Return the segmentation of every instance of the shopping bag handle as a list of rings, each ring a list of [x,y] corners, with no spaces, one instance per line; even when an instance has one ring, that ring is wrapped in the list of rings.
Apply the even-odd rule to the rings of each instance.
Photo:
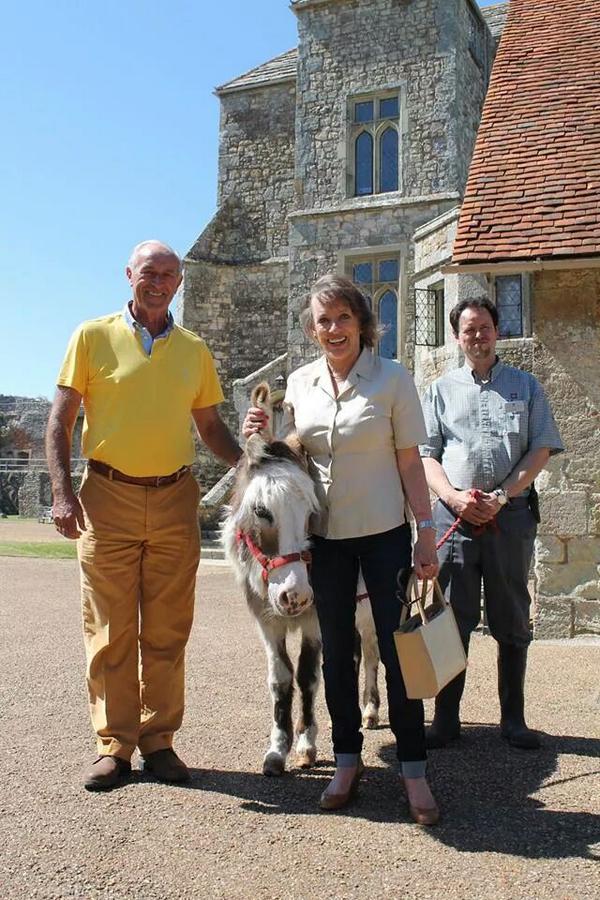
[[[428,621],[425,612],[425,606],[429,581],[428,579],[423,579],[421,583],[421,591],[419,595],[418,580],[413,571],[409,578],[406,589],[406,596],[403,602],[400,620],[400,624],[403,624],[409,616],[411,607],[416,603],[423,625],[427,624]],[[447,601],[444,596],[436,577],[431,580],[434,596],[442,605],[447,605]]]

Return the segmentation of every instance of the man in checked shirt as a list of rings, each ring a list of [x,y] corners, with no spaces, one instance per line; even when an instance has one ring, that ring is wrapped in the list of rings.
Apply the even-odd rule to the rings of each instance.
[[[535,750],[541,745],[538,735],[526,726],[524,715],[524,688],[527,653],[530,640],[528,576],[538,519],[533,481],[552,455],[564,450],[549,404],[539,383],[531,374],[505,365],[497,358],[498,312],[487,297],[464,299],[449,313],[453,333],[465,357],[465,365],[440,377],[427,389],[423,401],[428,440],[420,449],[428,483],[439,499],[433,509],[438,541],[460,516],[461,524],[439,551],[440,584],[452,604],[466,652],[471,632],[479,622],[482,577],[488,626],[498,645],[498,685],[501,713],[501,734],[513,746]],[[460,736],[459,706],[465,683],[465,672],[444,688],[436,699],[434,720],[426,738],[429,748],[441,747]]]

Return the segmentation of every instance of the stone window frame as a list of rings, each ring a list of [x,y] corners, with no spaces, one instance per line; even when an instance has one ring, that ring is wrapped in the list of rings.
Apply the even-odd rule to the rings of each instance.
[[[402,160],[403,156],[403,138],[406,132],[407,114],[407,87],[405,81],[381,86],[372,86],[362,91],[350,94],[346,97],[345,104],[346,138],[343,154],[345,189],[345,194],[348,199],[364,199],[401,194],[403,190]],[[390,125],[391,122],[398,134],[398,186],[396,191],[378,191],[379,177],[380,138]],[[362,131],[368,131],[373,138],[374,170],[374,190],[372,194],[356,195],[355,190],[355,157],[354,150],[355,140]],[[398,119],[384,119],[369,123],[371,128],[365,128],[366,123],[354,123],[354,104],[358,102],[372,101],[375,103],[398,95],[399,110]]]
[[[508,276],[512,277],[519,276],[521,280],[521,298],[522,334],[518,335],[499,337],[498,341],[518,340],[532,337],[531,294],[531,281],[529,273],[517,272],[508,272],[492,276],[490,280],[490,289],[489,294],[492,302],[497,306],[497,279]]]
[[[407,283],[406,262],[408,249],[405,243],[396,243],[392,244],[350,248],[338,251],[336,269],[339,274],[345,275],[352,280],[352,267],[358,263],[369,261],[379,261],[386,258],[396,257],[398,261],[399,271],[398,283],[393,285],[397,298],[397,345],[395,359],[401,360],[401,349],[404,345],[404,339],[406,331],[406,324],[404,320],[405,305],[403,301],[407,292]],[[383,285],[377,292],[374,299],[377,310],[379,300],[387,288]]]

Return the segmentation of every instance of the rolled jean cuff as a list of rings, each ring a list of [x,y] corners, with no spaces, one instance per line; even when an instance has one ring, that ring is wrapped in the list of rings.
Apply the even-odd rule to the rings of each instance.
[[[420,778],[425,776],[426,770],[426,760],[418,760],[414,761],[401,761],[401,771],[404,778]]]
[[[336,753],[335,756],[336,766],[339,768],[352,768],[357,766],[359,761],[360,755],[359,753]]]

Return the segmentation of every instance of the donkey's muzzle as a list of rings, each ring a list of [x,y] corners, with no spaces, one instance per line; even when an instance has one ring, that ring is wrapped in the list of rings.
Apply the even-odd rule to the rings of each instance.
[[[312,594],[302,594],[294,590],[284,590],[278,595],[276,603],[281,615],[294,617],[301,614],[307,610],[313,603],[313,598]]]

